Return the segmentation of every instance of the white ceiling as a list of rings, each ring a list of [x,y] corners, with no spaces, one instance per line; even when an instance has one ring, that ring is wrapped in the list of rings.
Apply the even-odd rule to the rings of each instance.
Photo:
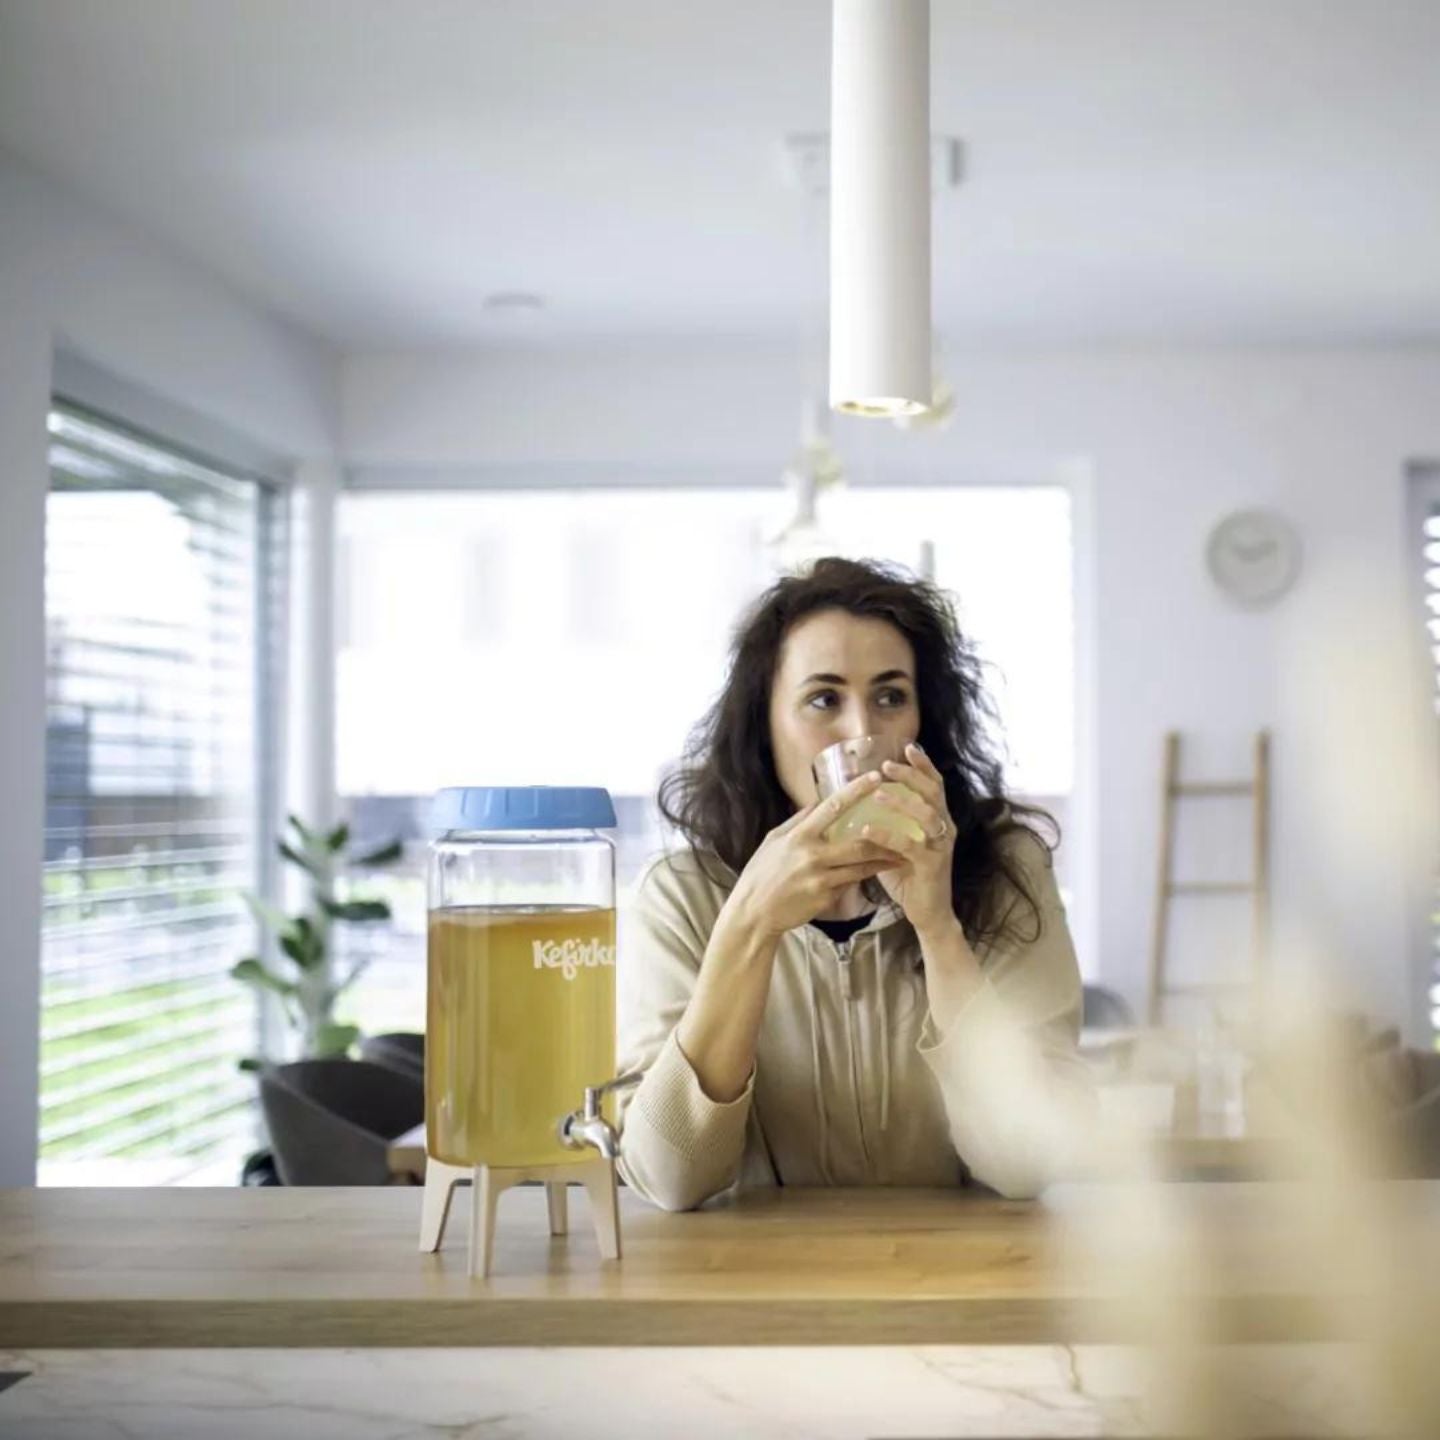
[[[507,338],[480,306],[493,290],[539,291],[551,302],[541,336],[672,334],[792,335],[823,307],[823,244],[807,231],[807,201],[781,182],[780,137],[828,125],[827,0],[69,0],[0,0],[0,146],[122,212],[302,325],[348,348],[444,346]],[[949,344],[1132,340],[1341,342],[1440,338],[1440,109],[1433,80],[1440,53],[1440,0],[934,0],[933,128],[964,138],[969,173],[962,189],[936,202],[936,311]]]

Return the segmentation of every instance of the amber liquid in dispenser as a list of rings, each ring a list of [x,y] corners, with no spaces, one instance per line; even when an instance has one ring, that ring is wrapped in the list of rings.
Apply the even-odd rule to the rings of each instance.
[[[455,1165],[523,1166],[573,1162],[579,1157],[556,1138],[556,1121],[582,1105],[584,1088],[612,1078],[615,1064],[615,910],[562,907],[454,907],[430,912],[427,965],[426,1113],[428,1154]]]

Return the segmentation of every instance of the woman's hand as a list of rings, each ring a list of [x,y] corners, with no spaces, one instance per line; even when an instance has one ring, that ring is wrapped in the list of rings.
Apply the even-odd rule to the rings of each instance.
[[[849,888],[899,863],[893,852],[862,837],[827,841],[822,834],[841,814],[878,787],[882,778],[879,772],[871,772],[852,781],[823,801],[806,807],[770,831],[743,870],[727,903],[759,935],[773,940],[831,908]]]
[[[952,862],[956,830],[947,810],[942,775],[918,745],[912,743],[905,748],[909,765],[886,760],[883,766],[884,779],[906,787],[899,793],[880,791],[873,800],[883,808],[892,808],[914,820],[928,839],[916,841],[898,830],[875,825],[863,826],[862,837],[889,851],[902,862],[899,867],[879,873],[880,882],[892,899],[899,904],[920,936],[939,933],[955,924],[952,896]]]

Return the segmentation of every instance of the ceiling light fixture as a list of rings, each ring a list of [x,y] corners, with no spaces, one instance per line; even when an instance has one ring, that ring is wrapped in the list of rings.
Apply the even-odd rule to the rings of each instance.
[[[929,0],[834,0],[831,143],[831,315],[830,404],[843,413],[886,418],[921,414],[931,405],[931,146],[929,130]]]

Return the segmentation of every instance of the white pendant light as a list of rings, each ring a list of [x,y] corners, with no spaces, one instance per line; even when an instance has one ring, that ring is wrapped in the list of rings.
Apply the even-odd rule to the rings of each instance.
[[[798,573],[809,563],[836,550],[833,542],[827,536],[820,513],[821,500],[828,494],[844,487],[844,469],[830,439],[829,412],[820,396],[807,397],[801,408],[801,447],[784,472],[783,481],[787,494],[787,509],[783,520],[764,540],[773,569],[779,573]]]
[[[931,404],[931,185],[929,121],[929,0],[834,0],[831,145],[831,329],[830,404],[841,412],[890,418],[921,413]]]

